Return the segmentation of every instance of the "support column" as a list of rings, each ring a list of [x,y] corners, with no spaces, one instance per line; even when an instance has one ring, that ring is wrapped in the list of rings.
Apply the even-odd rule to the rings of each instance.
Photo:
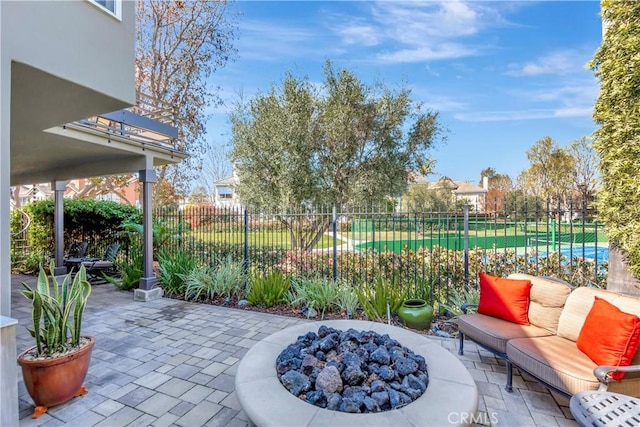
[[[134,290],[134,300],[147,301],[162,297],[162,289],[157,286],[157,279],[153,271],[153,233],[152,210],[152,185],[156,180],[156,172],[152,169],[139,170],[139,179],[143,184],[142,196],[143,220],[143,276],[139,282],[139,289]]]
[[[54,220],[55,264],[55,270],[52,272],[54,276],[64,275],[67,271],[66,267],[63,265],[64,251],[64,193],[66,189],[68,181],[53,181],[51,186],[54,191],[55,198],[54,213]]]

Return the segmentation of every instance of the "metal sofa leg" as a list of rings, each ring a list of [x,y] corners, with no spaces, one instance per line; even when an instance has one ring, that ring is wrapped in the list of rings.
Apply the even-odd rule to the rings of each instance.
[[[464,342],[464,336],[460,331],[459,333],[459,349],[458,354],[460,355],[464,355],[464,348],[463,350]]]
[[[513,391],[512,382],[512,376],[513,368],[512,363],[508,360],[506,360],[507,376],[507,382],[505,388],[506,392],[511,392]]]

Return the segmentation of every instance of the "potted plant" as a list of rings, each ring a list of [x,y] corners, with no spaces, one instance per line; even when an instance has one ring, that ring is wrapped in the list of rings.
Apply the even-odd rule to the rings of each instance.
[[[34,288],[23,282],[24,289],[21,293],[32,302],[32,324],[28,331],[35,340],[35,346],[18,355],[18,363],[21,367],[25,385],[36,406],[32,418],[37,418],[48,410],[48,407],[63,403],[76,396],[86,394],[87,390],[83,385],[90,361],[92,349],[95,343],[95,337],[81,335],[82,317],[91,289],[83,265],[73,278],[71,273],[65,276],[61,284],[55,276],[50,280],[42,265]],[[51,272],[55,268],[52,261]]]

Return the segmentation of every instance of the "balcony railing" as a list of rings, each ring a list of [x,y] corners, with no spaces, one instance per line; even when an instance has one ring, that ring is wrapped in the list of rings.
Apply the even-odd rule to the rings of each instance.
[[[111,136],[117,136],[144,144],[150,144],[162,148],[177,151],[178,130],[175,124],[177,120],[174,107],[170,104],[143,93],[138,92],[136,105],[129,108],[84,119],[73,123],[83,127],[97,130]]]

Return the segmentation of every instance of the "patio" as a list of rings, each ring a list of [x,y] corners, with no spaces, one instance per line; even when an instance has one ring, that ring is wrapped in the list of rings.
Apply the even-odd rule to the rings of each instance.
[[[268,335],[305,320],[166,299],[144,302],[134,301],[132,293],[119,291],[109,284],[94,286],[85,314],[84,333],[95,336],[97,341],[85,384],[89,390],[88,394],[52,408],[38,419],[31,419],[33,404],[19,378],[20,426],[148,426],[243,426],[252,425],[238,403],[234,389],[235,374],[240,360],[252,346]],[[465,356],[457,356],[457,340],[429,337],[460,359],[474,378],[480,392],[479,411],[475,420],[477,424],[509,426],[577,426],[569,411],[567,399],[553,395],[537,383],[514,373],[514,393],[504,392],[505,366],[490,353],[478,349],[473,343],[465,343]],[[27,300],[19,293],[22,281],[35,282],[35,277],[13,275],[12,280],[12,316],[20,321],[17,330],[17,348],[20,352],[33,345],[24,325],[29,324],[30,308]],[[451,414],[458,418],[464,414]]]

